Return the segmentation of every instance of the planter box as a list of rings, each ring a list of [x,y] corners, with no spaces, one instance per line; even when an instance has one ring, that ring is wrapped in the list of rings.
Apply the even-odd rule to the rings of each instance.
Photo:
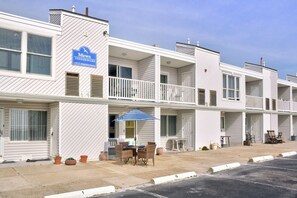
[[[65,163],[65,165],[76,165],[76,160],[66,160]]]

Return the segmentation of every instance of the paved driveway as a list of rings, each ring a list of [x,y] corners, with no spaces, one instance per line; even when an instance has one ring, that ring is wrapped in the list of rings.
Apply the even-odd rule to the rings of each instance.
[[[271,198],[276,197],[297,197],[297,156],[286,158],[278,158],[272,161],[260,163],[248,164],[229,171],[225,171],[215,174],[207,174],[201,175],[196,178],[174,183],[169,183],[160,185],[136,188],[120,193],[110,195],[106,197],[172,197],[176,198],[183,197],[237,197],[246,198],[267,197]]]

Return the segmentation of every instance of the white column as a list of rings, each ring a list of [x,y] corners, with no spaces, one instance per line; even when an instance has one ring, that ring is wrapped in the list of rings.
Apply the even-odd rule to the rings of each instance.
[[[157,120],[155,120],[154,123],[154,138],[157,145],[159,147],[160,144],[161,146],[161,139],[160,130],[160,126],[161,112],[160,107],[155,107],[154,110],[154,114],[155,118],[159,119]]]
[[[194,138],[193,136],[194,140],[194,149],[195,151],[198,150],[199,146],[198,148],[198,141],[199,137],[198,132],[199,134],[198,127],[198,112],[199,112],[198,110],[194,110],[194,132],[195,130],[194,134]]]
[[[243,143],[243,142],[246,138],[246,128],[245,130],[246,122],[245,124],[246,120],[246,113],[244,112],[242,112],[242,145]]]
[[[161,66],[160,59],[160,55],[155,55],[155,100],[156,102],[160,102],[160,74]]]

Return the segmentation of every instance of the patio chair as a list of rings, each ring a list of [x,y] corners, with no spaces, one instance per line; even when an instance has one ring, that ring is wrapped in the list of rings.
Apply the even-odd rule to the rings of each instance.
[[[268,137],[267,138],[267,143],[276,144],[278,143],[278,141],[275,134],[274,130],[267,130]]]
[[[115,146],[116,150],[116,156],[118,159],[126,164],[129,160],[131,158],[133,158],[133,151],[131,150],[123,150],[123,146],[122,144],[118,144]]]
[[[282,135],[282,132],[278,132],[278,136],[276,138],[278,143],[284,143]]]
[[[247,132],[246,135],[246,141],[249,141],[251,143],[256,143],[255,136],[256,135],[253,135],[249,132]]]
[[[154,165],[154,158],[155,154],[156,144],[149,144],[144,148],[146,149],[140,150],[139,150],[137,155],[138,157],[138,162],[141,159],[147,167],[148,160],[151,159],[152,159],[153,163],[153,167]]]

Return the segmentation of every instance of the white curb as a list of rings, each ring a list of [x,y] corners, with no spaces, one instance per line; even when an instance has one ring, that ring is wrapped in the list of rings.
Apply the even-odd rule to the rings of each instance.
[[[176,175],[177,179],[184,179],[194,177],[196,177],[198,175],[193,171],[189,172],[188,172],[177,174]]]
[[[96,195],[102,194],[106,194],[115,192],[115,187],[113,186],[104,186],[106,187],[102,187],[89,189],[79,191],[75,191],[66,193],[57,194],[46,196],[44,197],[47,198],[81,198],[90,197]]]
[[[232,169],[240,166],[240,163],[236,162],[234,163],[232,163],[218,166],[212,167],[208,170],[212,173],[213,173],[221,171],[226,170]]]
[[[176,176],[177,175],[168,175],[170,176],[166,176],[155,178],[152,179],[152,180],[154,184],[160,184],[173,181],[177,179]]]
[[[174,175],[165,176],[156,178],[153,178],[152,181],[154,184],[160,184],[168,182],[172,182],[172,181],[184,179],[194,177],[198,176],[197,175],[194,171],[190,171],[192,172],[187,172]]]
[[[269,156],[264,156],[254,157],[250,159],[249,158],[249,162],[254,162],[254,163],[258,162],[262,162],[272,160],[275,158],[271,155],[267,155]]]
[[[292,156],[297,154],[297,152],[295,151],[291,151],[293,152],[287,152],[279,154],[280,157],[287,157]]]

